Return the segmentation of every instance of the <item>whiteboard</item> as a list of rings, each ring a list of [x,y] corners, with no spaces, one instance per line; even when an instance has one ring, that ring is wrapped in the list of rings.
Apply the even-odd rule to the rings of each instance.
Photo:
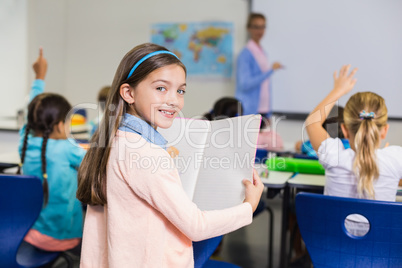
[[[344,105],[349,97],[356,91],[374,91],[385,99],[389,112],[389,116],[402,118],[402,52],[402,0],[340,0],[334,1],[312,0],[253,0],[252,11],[263,13],[268,19],[267,28],[262,44],[271,62],[279,61],[285,66],[284,70],[277,71],[272,77],[273,111],[300,113],[309,113],[325,96],[332,89],[333,77],[333,72],[338,69],[344,64],[349,64],[360,69],[356,75],[358,80],[354,90],[340,100],[339,104]]]

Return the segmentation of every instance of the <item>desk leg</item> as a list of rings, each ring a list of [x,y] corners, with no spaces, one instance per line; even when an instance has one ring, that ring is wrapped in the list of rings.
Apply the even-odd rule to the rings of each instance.
[[[289,204],[290,194],[290,190],[288,185],[287,184],[284,188],[283,196],[282,211],[282,224],[281,237],[280,258],[280,268],[284,268],[288,267],[288,262],[286,250],[287,239],[288,219]]]
[[[266,208],[268,212],[270,217],[269,230],[268,229],[269,235],[268,254],[268,268],[272,268],[273,262],[273,258],[272,260],[273,254],[273,233],[274,215],[272,210],[268,205]]]

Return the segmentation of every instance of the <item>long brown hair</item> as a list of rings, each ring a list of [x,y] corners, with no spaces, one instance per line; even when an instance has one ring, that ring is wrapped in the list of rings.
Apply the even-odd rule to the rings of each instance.
[[[78,171],[78,184],[77,197],[81,202],[91,205],[104,205],[107,203],[106,190],[106,169],[108,160],[110,153],[112,141],[120,125],[122,117],[128,109],[128,104],[123,99],[120,94],[120,86],[125,83],[129,84],[131,88],[135,89],[137,85],[147,77],[150,73],[159,68],[174,64],[181,66],[186,73],[186,68],[175,56],[165,53],[155,55],[142,62],[129,78],[127,77],[132,67],[141,59],[148,54],[153,52],[167,49],[161,46],[149,43],[146,43],[135,47],[126,54],[121,61],[118,67],[107,99],[105,112],[99,127],[94,134],[91,140],[91,146],[84,158]]]
[[[65,122],[68,114],[71,109],[71,105],[69,103],[63,96],[52,93],[42,93],[35,97],[28,106],[28,110],[27,123],[25,128],[25,132],[21,155],[21,164],[16,174],[20,174],[22,166],[24,162],[27,148],[28,148],[28,137],[31,131],[33,131],[35,135],[41,135],[43,139],[41,151],[41,165],[43,180],[44,204],[46,205],[49,197],[47,168],[46,155],[47,144],[49,137],[52,132],[55,125],[62,121]]]
[[[355,157],[353,167],[355,173],[358,179],[358,185],[357,189],[360,197],[367,197],[373,199],[375,198],[373,183],[373,181],[379,177],[379,170],[376,161],[376,157],[375,150],[380,146],[380,130],[387,124],[388,114],[384,99],[380,96],[371,92],[359,92],[350,97],[346,105],[344,111],[344,117],[345,125],[349,132],[355,136],[354,142],[355,152]],[[360,114],[363,110],[367,112],[375,112],[375,117],[371,119],[365,119],[360,117]]]

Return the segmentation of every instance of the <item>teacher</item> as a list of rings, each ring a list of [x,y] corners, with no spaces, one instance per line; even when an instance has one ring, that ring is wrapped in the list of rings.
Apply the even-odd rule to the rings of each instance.
[[[269,79],[275,70],[282,68],[282,65],[278,62],[273,63],[271,67],[269,65],[268,59],[266,54],[261,47],[260,42],[265,32],[266,24],[266,20],[264,15],[257,13],[251,13],[248,18],[247,25],[247,30],[250,38],[247,44],[242,50],[239,55],[237,61],[236,88],[236,98],[242,103],[245,115],[248,114],[255,114],[260,113],[265,117],[270,118],[272,111],[272,103],[270,81]]]

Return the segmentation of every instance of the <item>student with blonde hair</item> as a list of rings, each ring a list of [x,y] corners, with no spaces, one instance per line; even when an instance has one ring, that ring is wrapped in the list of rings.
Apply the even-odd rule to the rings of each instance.
[[[339,74],[334,73],[334,88],[313,111],[306,120],[306,127],[312,146],[318,153],[319,160],[326,170],[326,180],[324,193],[328,195],[356,198],[361,198],[388,201],[395,201],[398,183],[402,176],[402,146],[391,146],[380,148],[381,141],[385,138],[389,128],[387,123],[388,115],[386,104],[382,97],[372,92],[359,92],[351,96],[344,109],[344,124],[341,125],[343,134],[349,141],[351,148],[345,149],[339,138],[330,138],[328,134],[322,125],[333,106],[340,98],[352,90],[356,82],[354,76],[357,70],[356,68],[349,73],[350,65],[341,67]],[[353,220],[357,224],[355,229],[362,229],[357,225],[367,221],[361,218],[348,218],[348,223],[353,225]]]

